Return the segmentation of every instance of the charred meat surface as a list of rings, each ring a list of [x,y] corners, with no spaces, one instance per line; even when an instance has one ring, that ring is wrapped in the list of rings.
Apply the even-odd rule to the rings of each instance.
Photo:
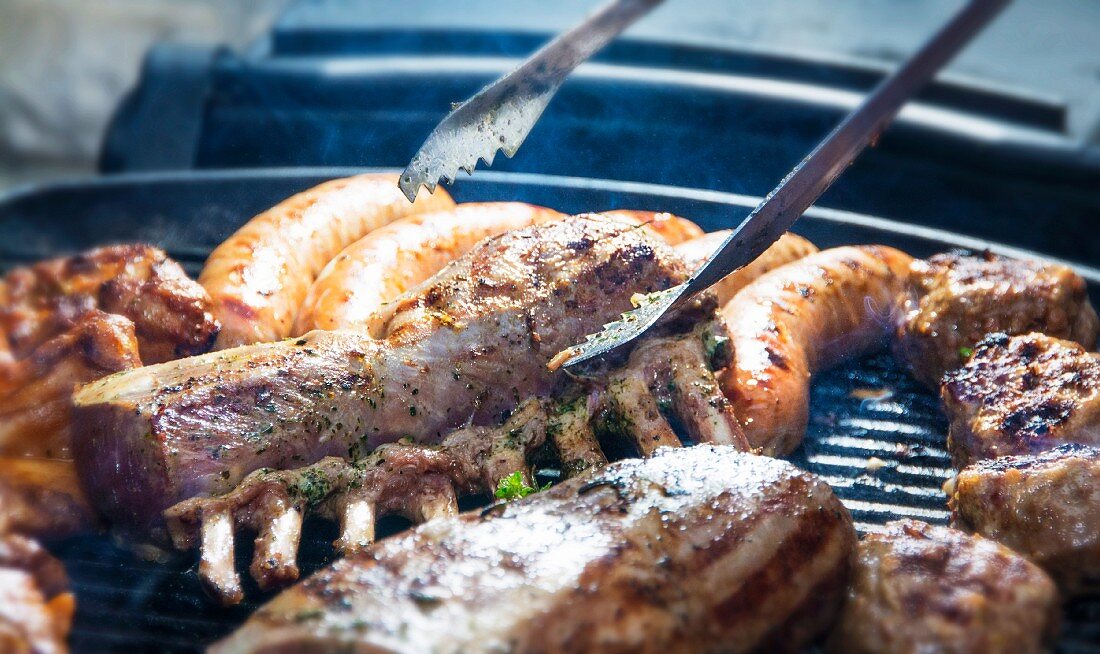
[[[0,329],[5,335],[15,359],[23,358],[47,341],[71,329],[90,311],[97,309],[107,313],[121,315],[133,322],[144,363],[155,363],[206,352],[212,345],[220,327],[211,312],[211,301],[204,289],[188,277],[180,265],[159,249],[148,245],[133,244],[102,247],[72,256],[50,260],[10,271],[1,282]]]
[[[581,216],[508,233],[488,240],[397,301],[397,311],[381,341],[349,332],[312,332],[298,339],[237,348],[115,375],[86,386],[73,397],[85,432],[77,443],[82,476],[96,503],[118,524],[142,529],[159,521],[160,512],[181,499],[228,492],[250,472],[265,467],[290,470],[332,455],[353,459],[385,443],[408,437],[419,443],[437,443],[458,426],[497,424],[523,401],[547,394],[567,377],[546,370],[548,359],[631,307],[632,295],[662,290],[686,279],[684,263],[665,245],[643,231],[599,216]]]
[[[81,489],[73,462],[68,460],[32,458],[0,457],[0,533],[16,533],[39,538],[61,538],[86,531],[98,525],[98,518]]]
[[[992,334],[979,343],[964,366],[945,375],[941,393],[949,420],[948,447],[958,468],[986,459],[1040,452],[1067,442],[1100,445],[1100,358],[1076,343],[1036,333],[1017,336]]]
[[[909,520],[888,523],[883,533],[868,534],[859,545],[858,556],[847,601],[829,641],[830,652],[855,654],[982,653],[1025,654],[1043,652],[1056,636],[1059,618],[1058,592],[1052,580],[1038,567],[996,542],[952,529]]]
[[[1076,444],[1067,444],[1037,455],[1016,456],[978,462],[961,471],[955,482],[951,502],[953,525],[997,541],[1024,555],[1047,570],[1069,594],[1100,588],[1100,449]]]
[[[895,342],[895,356],[923,383],[933,388],[938,386],[944,372],[955,369],[963,363],[969,350],[989,333],[1000,332],[1012,335],[1039,332],[1080,343],[1091,349],[1097,340],[1098,317],[1088,298],[1085,280],[1064,265],[1029,259],[1014,259],[987,253],[980,255],[943,254],[914,262],[911,267],[909,291],[902,297],[900,317]]]
[[[701,652],[798,651],[831,622],[842,600],[856,540],[850,517],[826,483],[784,462],[711,445],[661,450],[650,459],[621,461],[521,500],[456,517],[431,521],[405,534],[387,539],[310,577],[257,611],[240,630],[211,649],[215,653],[347,651],[394,652]]]
[[[0,536],[0,651],[14,653],[41,654],[61,654],[68,651],[66,641],[70,629],[74,607],[74,598],[68,590],[68,579],[60,563],[35,542],[20,536]]]

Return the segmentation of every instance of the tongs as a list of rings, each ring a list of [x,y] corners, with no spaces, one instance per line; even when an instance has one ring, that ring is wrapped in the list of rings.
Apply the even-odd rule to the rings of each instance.
[[[887,127],[908,99],[924,85],[1008,4],[1010,0],[973,0],[961,10],[898,69],[888,77],[767,195],[687,282],[660,292],[644,296],[635,302],[636,308],[624,314],[620,320],[607,324],[601,332],[588,336],[586,342],[571,347],[552,359],[551,366],[573,367],[626,346],[647,332],[666,314],[677,309],[693,297],[758,257],[784,233],[820,196],[870,143],[874,142]]]

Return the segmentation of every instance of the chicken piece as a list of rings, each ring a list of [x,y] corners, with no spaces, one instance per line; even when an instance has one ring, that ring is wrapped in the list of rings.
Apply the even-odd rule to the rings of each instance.
[[[187,277],[182,267],[159,249],[147,245],[131,244],[98,248],[78,255],[50,260],[10,271],[1,281],[0,328],[10,345],[15,361],[24,358],[51,339],[70,330],[94,309],[123,316],[133,322],[143,362],[154,363],[201,353],[210,349],[220,327],[210,311],[211,300],[202,287]]]
[[[733,363],[718,374],[722,389],[731,402],[750,445],[765,454],[775,456],[791,453],[801,442],[808,424],[811,375],[847,359],[856,357],[880,347],[888,336],[895,299],[904,286],[911,256],[886,246],[839,247],[818,252],[777,268],[750,283],[720,310],[729,332],[729,346],[733,353]]]
[[[525,400],[545,396],[570,378],[546,369],[548,359],[630,308],[633,294],[655,292],[684,281],[687,269],[669,248],[645,231],[593,215],[553,222],[488,239],[420,287],[402,297],[385,341],[350,332],[312,332],[298,339],[238,348],[116,375],[84,387],[73,397],[84,433],[76,443],[81,475],[95,503],[118,527],[129,527],[139,534],[159,525],[162,510],[187,498],[228,492],[253,470],[266,467],[283,470],[301,467],[329,455],[355,459],[382,444],[408,437],[419,443],[437,443],[458,426],[494,426]],[[693,435],[699,440],[712,440],[706,433]],[[702,303],[687,309],[704,311]]]
[[[73,462],[68,460],[2,457],[0,461],[0,534],[14,533],[41,538],[62,538],[86,531],[98,526],[98,518],[81,489]]]
[[[1014,456],[978,462],[961,471],[951,486],[952,525],[997,541],[1026,556],[1049,572],[1069,595],[1100,588],[1100,449],[1076,444],[1066,444],[1037,455]]]
[[[235,633],[211,649],[216,654],[235,654],[284,651],[457,652],[705,652],[798,651],[831,622],[843,596],[856,540],[850,517],[827,484],[783,461],[742,453],[728,447],[701,446],[661,450],[651,459],[620,461],[521,500],[452,518],[436,520],[379,543],[314,575],[261,608]]]
[[[91,310],[84,313],[68,331],[42,344],[27,358],[16,363],[8,388],[0,393],[0,456],[37,457],[71,459],[72,428],[71,394],[77,386],[115,372],[141,366],[133,322],[121,316]]]
[[[991,334],[978,344],[965,366],[945,374],[941,394],[949,420],[948,446],[958,469],[983,459],[1037,453],[1067,442],[1100,445],[1100,358],[1075,343],[1035,333],[1018,336]]]
[[[75,606],[74,596],[68,591],[68,579],[61,564],[35,542],[20,536],[0,536],[0,651],[15,654],[62,654],[68,651],[67,639]]]
[[[841,617],[829,639],[829,651],[847,654],[900,654],[939,653],[1023,654],[1044,652],[1056,637],[1060,615],[1057,589],[1052,581],[1040,568],[996,542],[945,527],[933,526],[912,519],[888,523],[883,533],[868,534],[860,544],[853,579]]]
[[[1013,335],[1035,332],[1075,341],[1090,349],[1096,342],[1100,322],[1088,298],[1086,282],[1069,267],[1032,259],[1012,259],[987,252],[981,255],[943,254],[912,263],[908,292],[902,297],[894,349],[896,358],[909,368],[914,377],[931,388],[937,388],[944,373],[960,366],[971,348],[989,333],[1001,332]]]

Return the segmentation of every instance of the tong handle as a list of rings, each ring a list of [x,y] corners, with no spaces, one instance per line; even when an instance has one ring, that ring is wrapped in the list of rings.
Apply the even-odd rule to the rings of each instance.
[[[923,86],[1008,4],[1010,0],[972,0],[898,69],[879,84],[856,111],[850,114],[759,204],[687,283],[685,298],[709,287],[759,256],[787,230],[820,196],[853,161],[860,152],[883,132],[909,98]]]

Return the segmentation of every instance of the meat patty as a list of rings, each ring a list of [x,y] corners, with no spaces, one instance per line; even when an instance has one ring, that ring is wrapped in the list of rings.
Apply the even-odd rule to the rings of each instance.
[[[850,516],[825,482],[780,460],[738,452],[732,447],[701,446],[659,450],[653,458],[626,460],[583,474],[523,500],[428,523],[324,569],[262,607],[237,632],[211,649],[218,654],[273,652],[649,652],[797,652],[832,621],[842,599],[856,540]]]
[[[1040,568],[996,542],[948,528],[910,520],[890,522],[883,533],[867,535],[860,544],[848,600],[829,642],[829,651],[850,654],[888,653],[893,654],[944,653],[1021,654],[1042,652],[1056,635],[1059,618],[1058,592],[1053,582]]]
[[[0,331],[5,334],[15,359],[26,357],[47,341],[68,331],[82,320],[88,312],[97,309],[132,320],[139,342],[142,361],[149,364],[201,353],[209,350],[220,328],[211,311],[211,300],[204,289],[188,277],[181,266],[160,249],[143,244],[128,244],[98,248],[77,255],[50,260],[10,271],[0,282]]]
[[[941,393],[949,419],[948,447],[958,468],[984,459],[1041,452],[1068,441],[1100,445],[1100,358],[1075,343],[1036,333],[1017,336],[992,334],[980,342],[964,366],[945,375]]]
[[[951,505],[954,525],[1000,542],[1025,555],[1052,574],[1069,594],[1096,589],[1100,584],[1100,449],[1076,444],[1067,444],[1037,455],[1016,456],[978,462],[961,471],[954,483]]]
[[[943,254],[912,262],[908,291],[902,296],[899,323],[896,330],[895,355],[922,382],[930,387],[937,387],[944,373],[962,364],[968,351],[988,333],[998,332],[1014,335],[1035,331],[1078,342],[1090,349],[1095,344],[1100,322],[1088,299],[1086,282],[1067,266],[1029,259],[1011,259],[986,252],[980,255]]]
[[[68,579],[61,564],[35,542],[20,536],[0,536],[0,651],[23,654],[62,654],[68,651],[66,642],[74,609],[74,598],[68,590]]]

